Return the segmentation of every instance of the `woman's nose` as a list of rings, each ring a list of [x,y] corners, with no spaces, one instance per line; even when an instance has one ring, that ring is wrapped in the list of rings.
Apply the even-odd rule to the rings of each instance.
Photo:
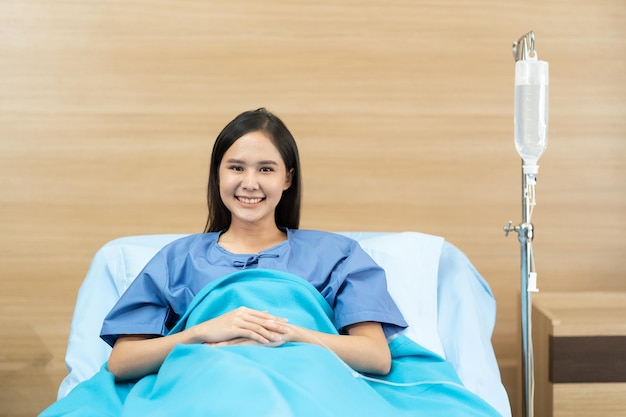
[[[258,182],[257,177],[255,172],[250,171],[245,174],[243,179],[242,182],[242,187],[245,189],[250,190],[254,190],[258,188]]]

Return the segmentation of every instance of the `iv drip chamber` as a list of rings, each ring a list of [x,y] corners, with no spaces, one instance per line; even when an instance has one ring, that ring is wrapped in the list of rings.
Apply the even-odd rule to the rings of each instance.
[[[549,83],[549,69],[548,62],[538,60],[535,54],[535,57],[517,61],[515,67],[515,75],[514,138],[517,151],[524,161],[524,165],[530,171],[536,171],[538,161],[547,147],[548,137],[547,131],[548,125]]]

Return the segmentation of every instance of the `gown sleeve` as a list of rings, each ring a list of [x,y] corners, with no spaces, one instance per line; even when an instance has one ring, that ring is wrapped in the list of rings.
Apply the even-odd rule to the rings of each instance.
[[[333,307],[337,329],[341,329],[352,324],[368,321],[381,322],[386,337],[390,337],[408,326],[397,306],[388,292],[385,273],[383,269],[354,241],[349,254],[342,263],[338,265],[335,274],[338,281],[338,288]]]
[[[168,280],[168,270],[166,258],[162,252],[158,252],[148,263],[124,293],[104,320],[100,336],[105,342],[112,346],[120,335],[129,334],[139,334],[162,335],[167,334],[167,325],[172,319],[172,310],[165,294]]]

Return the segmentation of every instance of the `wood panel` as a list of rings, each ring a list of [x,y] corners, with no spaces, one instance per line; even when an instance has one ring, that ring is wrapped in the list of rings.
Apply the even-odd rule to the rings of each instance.
[[[626,411],[626,382],[624,378],[624,343],[626,332],[626,292],[546,292],[535,295],[533,310],[533,335],[535,350],[535,415],[550,417],[579,417],[592,415],[613,416],[623,416]]]
[[[282,117],[297,137],[302,156],[305,189],[302,227],[332,230],[415,230],[441,235],[464,250],[491,285],[499,305],[494,341],[501,364],[519,363],[518,332],[519,245],[513,236],[505,239],[501,228],[509,219],[520,222],[520,164],[512,141],[513,73],[512,42],[532,28],[536,34],[539,57],[551,62],[550,142],[538,175],[535,248],[540,290],[624,290],[626,213],[626,103],[626,4],[621,0],[554,0],[517,2],[466,1],[433,2],[352,0],[299,2],[234,0],[229,2],[124,0],[82,1],[9,0],[0,2],[0,256],[3,312],[19,317],[25,329],[31,329],[52,359],[37,368],[51,383],[32,386],[39,398],[49,399],[63,375],[63,356],[75,294],[96,249],[119,235],[201,231],[205,220],[204,193],[210,147],[219,130],[239,112],[264,105]],[[32,415],[28,404],[17,404],[12,415]],[[519,388],[509,385],[514,404]]]
[[[551,359],[550,380],[555,383],[563,383],[576,382],[587,383],[606,382],[610,383],[617,382],[626,382],[626,335],[621,336],[551,337],[549,342]]]
[[[586,417],[599,414],[606,417],[621,417],[625,415],[626,411],[626,403],[624,400],[624,393],[626,390],[626,384],[622,383],[604,383],[600,384],[584,383],[578,384],[559,384],[554,387],[555,395],[556,399],[554,405],[554,417]]]

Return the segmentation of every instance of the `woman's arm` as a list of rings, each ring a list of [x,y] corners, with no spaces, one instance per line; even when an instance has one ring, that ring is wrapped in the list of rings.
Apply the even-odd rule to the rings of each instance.
[[[284,343],[284,335],[289,332],[289,328],[285,325],[286,320],[261,311],[241,307],[219,317],[207,321],[178,333],[166,336],[136,335],[123,335],[118,338],[111,353],[108,364],[109,371],[119,380],[124,380],[138,378],[157,371],[176,344],[195,344],[199,343],[216,344],[243,339],[252,341],[261,344],[279,344]]]
[[[385,375],[391,370],[391,356],[381,324],[376,322],[363,322],[347,327],[347,335],[333,335],[286,324],[286,320],[273,316],[268,313],[241,307],[219,317],[197,325],[178,333],[162,337],[156,337],[148,335],[132,335],[120,336],[115,344],[108,362],[108,369],[119,380],[124,380],[138,378],[157,371],[176,344],[185,344],[204,343],[216,346],[246,343],[255,343],[264,345],[275,346],[288,342],[300,342],[320,345],[332,351],[356,371]]]
[[[362,322],[347,327],[347,335],[335,335],[314,331],[296,326],[288,325],[290,331],[284,338],[289,341],[310,343],[320,345],[332,351],[356,371],[384,375],[388,374],[391,368],[391,354],[381,324],[377,322]]]

